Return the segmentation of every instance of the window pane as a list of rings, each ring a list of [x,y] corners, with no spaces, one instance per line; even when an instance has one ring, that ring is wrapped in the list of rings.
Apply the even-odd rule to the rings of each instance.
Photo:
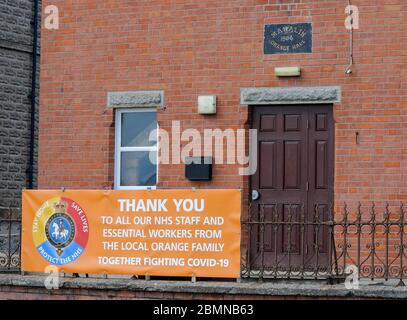
[[[121,186],[155,186],[157,177],[156,174],[156,165],[151,162],[149,156],[150,152],[146,151],[141,151],[137,152],[122,152],[121,157]],[[156,157],[157,152],[154,152]]]
[[[151,131],[157,129],[156,112],[130,112],[126,113],[122,113],[121,126],[122,124],[122,134],[121,138],[122,142],[122,147],[133,147],[148,146],[152,146],[156,145],[156,141],[149,141],[149,136]]]

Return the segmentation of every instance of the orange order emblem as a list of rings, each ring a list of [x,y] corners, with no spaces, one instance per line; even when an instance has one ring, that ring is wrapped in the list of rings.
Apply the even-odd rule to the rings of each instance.
[[[71,263],[78,259],[83,253],[87,245],[89,234],[89,230],[87,218],[85,213],[79,205],[69,198],[61,197],[57,197],[47,200],[36,213],[34,218],[32,230],[34,243],[41,257],[51,264],[58,265],[66,265]]]

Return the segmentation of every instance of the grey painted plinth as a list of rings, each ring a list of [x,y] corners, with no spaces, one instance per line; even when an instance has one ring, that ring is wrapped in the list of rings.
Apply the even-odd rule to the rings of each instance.
[[[241,88],[241,105],[279,105],[290,104],[288,105],[297,104],[315,104],[338,103],[341,101],[341,88],[338,86],[324,86],[320,87],[263,87]]]
[[[128,91],[124,92],[108,92],[108,102],[107,104],[109,108],[126,108],[149,107],[162,107],[164,103],[164,95],[163,91]]]
[[[197,281],[195,284],[188,281],[174,281],[154,280],[148,281],[142,280],[118,279],[86,278],[65,278],[61,277],[59,280],[59,286],[60,290],[80,289],[87,290],[127,291],[132,292],[138,291],[145,292],[164,292],[198,294],[202,296],[202,294],[247,295],[260,295],[272,297],[279,297],[283,296],[288,297],[338,298],[342,297],[351,298],[400,299],[407,299],[407,287],[396,287],[398,280],[382,281],[375,282],[367,280],[361,280],[359,289],[347,289],[344,284],[330,285],[320,281],[267,281],[260,283],[256,280],[244,280],[240,283],[232,282],[206,281]],[[45,285],[46,275],[32,275],[0,274],[0,288],[7,286],[11,287],[42,288],[45,290]]]

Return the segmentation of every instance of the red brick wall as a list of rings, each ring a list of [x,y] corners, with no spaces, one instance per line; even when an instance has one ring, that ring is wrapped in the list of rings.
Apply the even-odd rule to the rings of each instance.
[[[222,0],[172,0],[102,1],[86,0],[43,0],[43,7],[57,5],[61,14],[60,31],[42,29],[40,116],[39,188],[100,188],[112,185],[114,152],[114,115],[106,107],[107,91],[164,90],[167,110],[159,111],[158,118],[161,128],[168,129],[172,120],[180,120],[183,128],[239,128],[247,126],[248,108],[239,104],[240,87],[253,87],[338,85],[342,87],[342,103],[335,105],[336,134],[335,197],[337,202],[360,200],[391,201],[395,204],[407,198],[407,5],[406,0],[354,0],[360,11],[360,30],[355,31],[355,63],[353,76],[347,76],[344,72],[348,63],[349,36],[344,26],[346,0]],[[265,23],[312,22],[314,30],[313,54],[263,55],[263,32]],[[246,188],[248,180],[237,175],[237,166],[214,166],[214,180],[209,183],[192,183],[184,179],[184,165],[160,166],[160,187],[181,187]],[[203,116],[196,114],[197,95],[214,94],[218,96],[218,112],[216,116]],[[303,73],[300,79],[276,79],[273,67],[301,65]],[[360,145],[355,144],[355,131],[360,132]]]

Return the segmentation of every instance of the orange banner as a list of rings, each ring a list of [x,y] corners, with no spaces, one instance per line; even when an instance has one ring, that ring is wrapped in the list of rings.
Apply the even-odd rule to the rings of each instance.
[[[31,272],[44,272],[50,265],[57,266],[60,272],[71,273],[139,275],[240,278],[240,238],[241,190],[162,190],[128,191],[74,190],[58,191],[52,190],[23,191],[22,271]]]

